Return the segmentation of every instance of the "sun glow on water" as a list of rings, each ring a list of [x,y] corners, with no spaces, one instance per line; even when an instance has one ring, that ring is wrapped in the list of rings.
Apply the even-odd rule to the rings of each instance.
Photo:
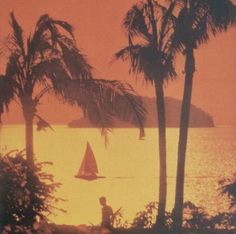
[[[55,131],[35,132],[34,141],[37,161],[52,161],[54,166],[48,166],[47,170],[55,176],[55,181],[63,184],[57,192],[57,196],[67,200],[57,205],[68,212],[64,213],[57,212],[57,216],[51,216],[51,220],[56,223],[75,224],[89,223],[98,224],[101,218],[100,214],[101,208],[98,201],[100,196],[106,196],[110,205],[116,210],[122,207],[124,218],[131,221],[136,213],[144,208],[148,202],[157,200],[158,188],[158,177],[159,171],[158,164],[157,129],[146,129],[146,138],[142,141],[138,140],[138,129],[116,129],[109,136],[109,145],[106,147],[98,129],[70,129],[65,126],[54,126]],[[227,210],[227,200],[219,197],[217,192],[218,180],[235,172],[236,156],[236,129],[228,128],[215,128],[213,129],[190,129],[186,168],[185,200],[189,200],[197,204],[206,207],[207,211],[211,213]],[[171,210],[173,205],[175,186],[176,161],[178,137],[178,129],[167,129],[168,155],[168,194],[167,209]],[[87,141],[89,141],[96,158],[100,175],[107,177],[89,182],[77,179],[73,176],[78,172],[85,150]],[[24,148],[24,126],[20,125],[4,126],[0,135],[0,146],[3,151]]]

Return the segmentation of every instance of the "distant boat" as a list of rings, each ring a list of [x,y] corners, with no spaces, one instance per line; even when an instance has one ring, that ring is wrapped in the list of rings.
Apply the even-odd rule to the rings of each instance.
[[[99,176],[97,175],[98,171],[98,169],[95,157],[91,147],[89,143],[87,141],[87,145],[83,160],[82,161],[80,168],[77,175],[74,176],[77,178],[82,179],[90,181],[93,180],[100,178],[104,178],[104,176]]]

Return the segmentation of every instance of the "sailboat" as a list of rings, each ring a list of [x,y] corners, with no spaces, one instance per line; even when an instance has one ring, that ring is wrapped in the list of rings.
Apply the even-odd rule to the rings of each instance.
[[[100,178],[106,178],[103,176],[99,176],[97,175],[98,171],[98,169],[95,157],[91,147],[88,141],[87,144],[87,145],[83,160],[82,161],[80,168],[77,175],[74,176],[77,178],[87,180],[89,181],[94,180]]]

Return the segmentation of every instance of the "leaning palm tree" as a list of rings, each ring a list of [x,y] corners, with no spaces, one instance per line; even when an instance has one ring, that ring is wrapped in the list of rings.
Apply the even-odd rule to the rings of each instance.
[[[175,20],[175,18],[172,12],[175,7],[175,2],[170,3],[167,7],[161,6],[156,0],[146,0],[138,3],[131,8],[126,15],[124,21],[124,25],[128,38],[128,46],[116,53],[116,58],[130,61],[131,65],[130,71],[136,74],[142,73],[146,82],[150,83],[155,86],[156,102],[156,106],[158,115],[159,137],[159,155],[160,165],[159,188],[159,203],[156,224],[157,229],[161,230],[165,224],[165,214],[167,190],[166,154],[166,129],[165,114],[164,91],[163,85],[165,81],[176,76],[176,73],[173,65],[175,48],[172,42],[173,32],[173,27]]]
[[[180,44],[184,47],[185,63],[185,79],[184,90],[181,113],[180,124],[180,128],[178,148],[178,154],[177,171],[175,200],[174,211],[174,225],[175,229],[179,234],[182,224],[183,205],[184,195],[184,180],[185,164],[187,141],[189,121],[189,117],[191,101],[193,80],[195,69],[195,62],[194,51],[203,43],[208,41],[210,34],[216,35],[217,33],[227,29],[228,25],[233,22],[234,14],[233,5],[230,0],[175,0],[178,2],[179,12],[176,24],[175,38],[173,39],[176,44]]]
[[[94,80],[91,73],[91,67],[78,49],[74,38],[72,26],[64,21],[52,19],[47,15],[41,16],[36,25],[34,33],[24,42],[23,31],[12,12],[11,14],[10,21],[12,29],[12,35],[9,36],[7,46],[9,50],[9,58],[6,67],[6,71],[5,75],[0,77],[0,114],[7,108],[11,100],[16,100],[21,105],[25,122],[25,131],[26,153],[27,159],[31,166],[34,166],[33,133],[33,122],[34,118],[38,118],[42,123],[47,124],[38,114],[37,108],[43,96],[48,93],[54,94],[58,97],[72,105],[76,105],[82,108],[93,123],[102,128],[102,133],[106,135],[107,127],[107,123],[112,123],[113,115],[132,122],[143,131],[143,123],[145,116],[145,110],[140,99],[136,95],[132,87],[125,83],[121,83],[116,81],[101,80]]]

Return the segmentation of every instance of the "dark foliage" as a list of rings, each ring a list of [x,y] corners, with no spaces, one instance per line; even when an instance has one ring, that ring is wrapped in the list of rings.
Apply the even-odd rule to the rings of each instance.
[[[219,213],[211,218],[210,223],[210,227],[213,228],[222,229],[231,230],[235,230],[236,228],[236,212],[232,213],[222,212],[224,213]]]
[[[51,204],[60,200],[54,197],[53,193],[61,184],[53,182],[53,176],[42,171],[42,167],[44,163],[39,163],[35,165],[36,167],[34,171],[31,169],[22,152],[12,151],[5,155],[0,155],[0,187],[1,223],[9,233],[21,233],[20,230],[32,229],[35,228],[36,223],[42,220],[47,220],[47,216],[53,212],[55,207]]]
[[[183,227],[185,228],[195,230],[199,230],[203,229],[203,230],[209,227],[210,221],[207,214],[202,207],[199,207],[189,201],[188,201],[184,203],[184,208]]]
[[[220,188],[221,194],[225,194],[229,197],[230,201],[230,207],[232,208],[236,206],[236,173],[232,178],[228,178],[224,179],[219,182],[220,186]]]
[[[141,1],[134,5],[127,13],[123,23],[125,29],[128,35],[128,45],[115,54],[116,59],[129,60],[131,65],[129,70],[135,74],[142,73],[146,81],[153,83],[157,81],[162,81],[175,78],[177,75],[174,66],[174,58],[178,46],[173,39],[174,26],[176,19],[173,13],[175,6],[174,0],[167,8],[161,5],[156,1],[152,1],[152,4],[153,10],[148,2]]]
[[[219,32],[226,31],[230,25],[234,24],[236,19],[236,9],[232,1],[228,0],[192,0],[188,1],[182,0],[177,0],[178,17],[177,18],[175,28],[175,36],[173,40],[178,44],[182,44],[184,47],[189,46],[196,49],[200,45],[206,42],[210,39],[210,34],[215,35]]]
[[[196,233],[200,231],[224,229],[225,230],[236,230],[236,212],[229,213],[225,212],[223,213],[219,213],[213,216],[209,215],[204,209],[204,208],[196,206],[196,205],[189,201],[184,203],[183,218],[183,223],[182,225],[184,230],[190,230],[187,233],[191,232]],[[137,213],[133,221],[129,226],[134,229],[147,229],[151,230],[154,226],[156,218],[156,215],[158,207],[158,202],[151,202],[147,204],[144,210]],[[173,222],[171,213],[166,212],[166,231],[170,231],[173,230]]]
[[[93,69],[88,63],[85,57],[77,47],[73,32],[72,26],[68,23],[64,21],[54,19],[47,15],[42,15],[37,22],[34,33],[26,38],[26,44],[23,30],[16,19],[13,13],[10,14],[10,23],[12,28],[12,32],[8,39],[7,44],[9,51],[9,56],[6,68],[6,72],[4,79],[0,78],[0,114],[7,109],[9,102],[16,99],[21,104],[25,118],[36,118],[42,119],[37,112],[37,108],[43,96],[48,93],[54,94],[62,100],[70,104],[81,107],[89,119],[95,124],[103,128],[103,135],[107,132],[106,126],[112,122],[114,116],[126,121],[130,121],[140,128],[143,136],[143,124],[145,117],[145,110],[140,99],[130,85],[116,81],[100,79],[93,79],[91,70]]]
[[[144,229],[149,229],[153,228],[156,220],[157,213],[158,207],[158,203],[156,202],[151,202],[146,205],[144,210],[137,213],[136,216],[131,224],[132,229],[133,228]],[[171,229],[172,222],[171,215],[169,212],[165,212],[165,228],[167,229]]]
[[[14,94],[14,81],[12,80],[6,79],[5,76],[0,75],[0,125],[1,123],[1,115],[6,111],[8,111],[8,107],[10,103],[13,98]]]

